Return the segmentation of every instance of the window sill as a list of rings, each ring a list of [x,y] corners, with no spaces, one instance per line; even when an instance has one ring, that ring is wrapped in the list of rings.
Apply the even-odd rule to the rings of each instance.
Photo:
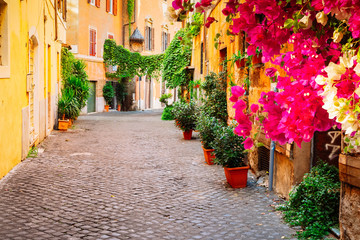
[[[0,66],[0,79],[6,79],[10,78],[10,67],[8,66]]]

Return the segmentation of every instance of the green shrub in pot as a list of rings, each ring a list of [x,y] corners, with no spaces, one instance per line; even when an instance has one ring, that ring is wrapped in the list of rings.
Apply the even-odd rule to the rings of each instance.
[[[212,143],[214,140],[216,135],[215,135],[217,130],[223,126],[224,126],[224,124],[215,118],[210,116],[206,113],[203,111],[201,111],[197,119],[196,128],[199,132],[200,138],[205,149],[213,149]]]
[[[188,103],[184,101],[179,101],[173,104],[173,111],[174,118],[176,121],[176,126],[180,128],[181,130],[185,132],[190,130],[194,130],[196,125],[197,115],[197,108],[196,104],[192,101]]]
[[[103,90],[103,96],[105,100],[107,105],[111,105],[110,104],[115,95],[115,92],[111,82],[108,82],[104,85]]]
[[[223,167],[232,168],[241,167],[246,166],[245,160],[246,154],[244,151],[245,150],[243,144],[244,139],[234,133],[234,128],[231,124],[230,126],[223,126],[218,128],[215,132],[215,137],[212,143],[212,148],[213,146],[215,156],[214,163],[218,165],[222,165]]]

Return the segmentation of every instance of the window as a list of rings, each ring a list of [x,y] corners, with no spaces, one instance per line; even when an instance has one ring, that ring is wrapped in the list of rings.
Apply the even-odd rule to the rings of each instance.
[[[113,11],[113,0],[109,0],[109,13],[111,13],[112,15]]]
[[[148,26],[146,27],[145,28],[145,50],[149,51],[153,51],[154,49],[154,28]]]
[[[166,50],[169,45],[170,41],[170,34],[164,31],[162,33],[162,52],[164,52]]]
[[[106,12],[107,12],[114,15],[115,17],[117,14],[117,1],[119,0],[106,0]]]
[[[89,55],[92,56],[96,56],[96,30],[94,29],[90,29],[90,44]]]
[[[7,5],[6,1],[2,0],[0,0],[0,78],[6,78],[10,77],[10,70],[9,66],[10,62],[10,54],[9,39],[8,30],[9,28]]]
[[[66,0],[57,0],[57,9],[59,13],[60,16],[62,16],[62,19],[66,21],[66,14],[67,10],[66,7],[67,5]]]
[[[95,6],[95,0],[89,0],[89,2],[90,4]]]

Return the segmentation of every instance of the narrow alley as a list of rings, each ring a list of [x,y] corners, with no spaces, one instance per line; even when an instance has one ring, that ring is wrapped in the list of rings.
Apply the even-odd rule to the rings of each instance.
[[[281,214],[272,207],[279,199],[273,194],[267,193],[263,187],[258,187],[250,176],[247,189],[233,189],[227,186],[222,167],[206,165],[198,136],[190,141],[183,140],[181,132],[174,127],[173,121],[160,121],[160,112],[147,111],[143,112],[114,112],[93,114],[79,117],[73,129],[66,132],[55,131],[39,146],[40,152],[36,158],[28,158],[19,165],[0,181],[0,239],[170,239],[242,239],[246,240],[281,239],[292,239],[295,231],[281,221]]]

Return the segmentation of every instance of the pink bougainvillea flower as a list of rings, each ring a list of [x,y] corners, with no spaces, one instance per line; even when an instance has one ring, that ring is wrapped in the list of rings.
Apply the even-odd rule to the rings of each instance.
[[[337,95],[339,98],[343,98],[347,99],[352,96],[356,88],[355,83],[353,81],[349,80],[344,80],[346,81],[341,81],[341,82],[335,85],[338,89],[337,91]]]
[[[234,86],[231,88],[231,92],[234,97],[238,98],[244,95],[245,91],[245,89],[239,86]]]
[[[208,17],[206,23],[205,22],[205,27],[209,28],[211,24],[215,21],[216,21],[215,18],[211,17]]]
[[[246,149],[251,149],[252,148],[254,144],[252,139],[249,137],[248,136],[244,142],[243,142],[245,150]]]
[[[273,67],[269,68],[268,67],[265,71],[265,75],[269,77],[274,77],[276,72],[278,72],[276,71],[278,70]]]
[[[360,36],[360,12],[358,11],[356,11],[349,19],[348,23],[350,27],[349,28],[350,32],[351,31],[354,38],[359,38]]]
[[[255,113],[259,110],[259,106],[256,104],[252,104],[251,107],[251,112]]]
[[[246,104],[243,100],[240,100],[236,102],[233,107],[235,109],[238,111],[242,111],[242,110],[246,109],[247,105]]]
[[[239,18],[235,18],[233,19],[232,32],[235,34],[239,34],[241,30],[241,26],[243,19]]]
[[[184,9],[183,4],[182,6],[183,1],[181,0],[175,0],[172,2],[172,6],[175,10],[180,9]]]

